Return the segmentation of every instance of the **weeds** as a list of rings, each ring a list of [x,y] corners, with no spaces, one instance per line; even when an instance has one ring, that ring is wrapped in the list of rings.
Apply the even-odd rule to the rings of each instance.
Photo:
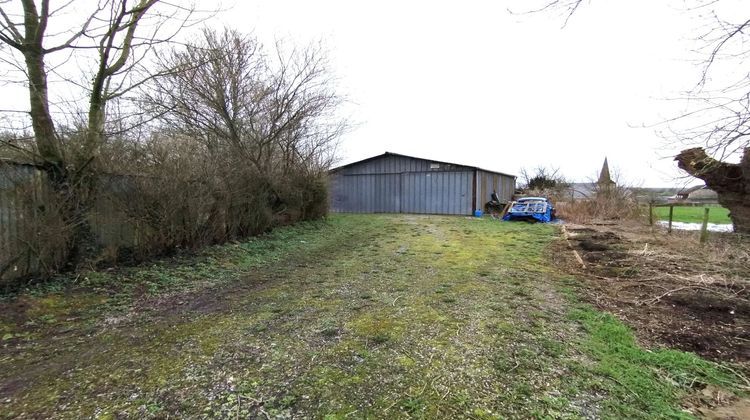
[[[581,306],[571,312],[571,318],[581,323],[587,333],[582,342],[582,348],[596,361],[594,365],[588,368],[593,383],[594,378],[602,378],[596,382],[610,397],[604,401],[605,406],[613,415],[623,418],[647,417],[676,418],[687,418],[691,416],[679,407],[679,399],[694,389],[700,389],[710,384],[739,391],[739,378],[724,371],[717,364],[704,360],[693,354],[673,350],[659,349],[648,351],[637,346],[632,331],[611,315],[596,311],[587,306]]]
[[[590,198],[573,201],[556,202],[557,216],[571,223],[585,223],[594,220],[645,220],[644,216],[645,212],[643,207],[638,203],[637,199],[631,192],[629,188],[614,185],[605,187],[599,187]]]

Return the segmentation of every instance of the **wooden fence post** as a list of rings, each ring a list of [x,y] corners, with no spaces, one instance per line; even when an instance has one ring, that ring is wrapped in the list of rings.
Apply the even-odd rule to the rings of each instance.
[[[708,237],[708,232],[707,228],[709,217],[709,210],[710,210],[707,206],[704,210],[703,220],[701,230],[700,239],[700,243],[704,243],[707,241]]]
[[[649,225],[652,226],[653,226],[653,201],[650,201],[649,204]]]
[[[673,213],[674,206],[670,204],[669,209],[669,214],[668,229],[668,233],[671,233],[672,231]]]

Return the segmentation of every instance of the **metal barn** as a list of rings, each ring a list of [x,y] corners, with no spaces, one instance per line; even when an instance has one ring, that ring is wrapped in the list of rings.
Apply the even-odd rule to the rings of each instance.
[[[470,215],[490,201],[492,192],[496,192],[501,202],[509,202],[515,190],[515,176],[474,167],[414,157],[387,152],[380,155],[339,167],[330,171],[330,208],[332,212],[349,213],[414,213],[429,214]]]

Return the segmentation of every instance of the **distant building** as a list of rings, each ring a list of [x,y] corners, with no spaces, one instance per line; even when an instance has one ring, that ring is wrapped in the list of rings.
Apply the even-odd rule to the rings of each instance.
[[[598,179],[596,184],[601,188],[611,188],[616,186],[616,182],[612,180],[609,169],[608,162],[608,158],[607,160],[606,156]]]
[[[629,189],[634,195],[637,201],[643,203],[664,203],[674,201],[676,195],[680,190],[679,188],[669,187],[635,187]]]
[[[597,183],[570,183],[567,190],[566,194],[566,198],[569,198],[573,200],[586,199],[592,197],[595,193],[597,189]]]
[[[718,194],[704,185],[700,185],[681,190],[675,195],[671,201],[699,202],[714,203],[718,202]]]
[[[612,180],[607,159],[606,156],[600,172],[597,182],[579,183],[570,183],[567,191],[566,196],[573,200],[586,199],[591,198],[599,191],[605,191],[616,187],[616,183]]]

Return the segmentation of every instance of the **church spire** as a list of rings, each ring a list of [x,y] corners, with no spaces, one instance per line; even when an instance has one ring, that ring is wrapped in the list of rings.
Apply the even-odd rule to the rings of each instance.
[[[597,184],[602,185],[609,185],[614,184],[614,182],[611,178],[607,159],[606,156],[600,173],[600,175]]]

